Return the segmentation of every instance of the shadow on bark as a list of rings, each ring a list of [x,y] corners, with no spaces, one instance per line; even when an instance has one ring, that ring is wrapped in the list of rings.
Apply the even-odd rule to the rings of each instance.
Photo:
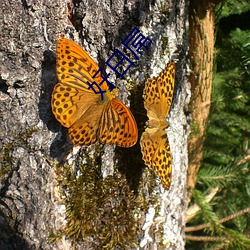
[[[16,229],[18,225],[14,224],[17,223],[13,221],[13,225],[11,225],[9,224],[10,220],[10,217],[6,218],[4,214],[0,210],[0,249],[5,250],[18,250],[23,249],[27,250],[31,250],[34,248],[31,248],[21,235],[17,234],[17,229]]]
[[[145,123],[147,120],[146,111],[143,106],[142,95],[144,87],[144,83],[143,85],[138,86],[131,91],[131,100],[130,107],[132,111],[135,116],[138,128],[138,141],[136,145],[130,148],[124,149],[117,147],[116,150],[117,156],[119,159],[119,171],[127,176],[126,178],[130,186],[130,188],[136,192],[138,191],[139,184],[142,178],[142,174],[145,168],[144,161],[143,163],[140,146],[140,141],[141,135],[144,130]]]
[[[54,116],[52,112],[51,105],[51,97],[53,89],[57,82],[56,67],[56,57],[55,53],[49,50],[43,52],[44,59],[42,63],[41,86],[41,90],[39,102],[38,106],[39,112],[39,116],[44,123],[51,132],[56,133],[60,131],[52,143],[50,149],[50,156],[57,159],[60,162],[66,157],[73,145],[70,140],[68,136],[67,129],[61,126]]]

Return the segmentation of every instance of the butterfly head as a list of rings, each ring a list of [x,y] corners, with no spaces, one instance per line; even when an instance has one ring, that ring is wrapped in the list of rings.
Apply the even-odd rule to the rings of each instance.
[[[117,95],[118,97],[118,89],[116,88],[115,87],[112,91],[108,90],[104,93],[104,101],[109,101],[116,97]]]

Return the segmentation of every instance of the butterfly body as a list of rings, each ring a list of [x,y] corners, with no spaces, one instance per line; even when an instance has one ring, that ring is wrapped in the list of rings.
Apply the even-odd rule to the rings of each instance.
[[[164,129],[168,128],[169,125],[167,121],[165,121],[167,120],[163,118],[161,119],[150,119],[147,123],[147,128],[151,129],[155,129],[153,128],[157,129],[159,128]]]
[[[138,136],[137,128],[135,120],[130,110],[116,97],[118,94],[118,89],[115,88],[112,92],[109,90],[108,85],[102,78],[100,74],[96,75],[94,79],[92,78],[98,70],[98,66],[82,48],[73,42],[64,38],[60,38],[57,44],[57,67],[58,83],[55,87],[52,96],[52,110],[57,120],[68,129],[69,135],[72,142],[76,145],[90,145],[98,141],[108,144],[114,144],[123,147],[131,147],[136,143]],[[103,92],[103,99],[99,91]],[[96,85],[92,84],[94,81]]]
[[[169,189],[171,181],[172,166],[172,162],[170,148],[167,135],[165,130],[169,125],[166,119],[171,105],[174,87],[174,79],[175,71],[174,62],[170,61],[164,70],[160,73],[158,77],[153,77],[152,79],[148,79],[145,85],[143,96],[145,109],[147,110],[147,115],[149,119],[147,123],[147,127],[142,134],[140,142],[143,158],[144,161],[147,166],[153,168],[159,176],[161,180],[161,182],[165,189]]]

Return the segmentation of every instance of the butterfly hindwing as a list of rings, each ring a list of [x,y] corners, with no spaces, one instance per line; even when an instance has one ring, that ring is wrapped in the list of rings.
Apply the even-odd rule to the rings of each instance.
[[[130,147],[134,145],[137,141],[138,137],[137,132],[137,128],[135,120],[130,110],[117,98],[113,98],[107,106],[105,111],[102,116],[101,119],[99,134],[100,142],[108,144],[115,144],[122,147]]]
[[[143,159],[146,165],[152,168],[153,168],[160,178],[163,186],[165,187],[163,188],[169,189],[170,185],[172,169],[172,164],[170,148],[167,135],[164,130],[160,129],[151,129],[147,128],[143,133],[141,139],[141,146],[143,157]]]

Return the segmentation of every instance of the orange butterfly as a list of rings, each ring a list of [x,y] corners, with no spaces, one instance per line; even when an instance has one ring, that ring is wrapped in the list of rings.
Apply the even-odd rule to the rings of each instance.
[[[55,87],[52,96],[52,110],[57,120],[65,127],[69,128],[68,131],[70,138],[75,145],[91,145],[97,141],[108,144],[114,144],[123,147],[131,147],[137,142],[138,136],[137,126],[134,118],[131,112],[121,101],[114,97],[119,93],[116,88],[110,93],[107,82],[103,80],[99,74],[93,80],[92,76],[98,71],[99,67],[82,48],[75,43],[65,38],[59,38],[56,51],[57,55],[57,67],[58,83]],[[100,87],[101,91],[105,91],[103,101],[100,94],[95,94],[93,89],[89,88],[88,82],[93,84],[94,80]],[[95,91],[98,91],[98,87],[93,85]]]
[[[159,176],[162,184],[165,189],[169,189],[171,181],[172,166],[172,162],[170,148],[167,135],[165,130],[168,126],[166,119],[170,109],[173,95],[175,74],[175,66],[173,61],[170,61],[167,65],[165,69],[160,73],[158,77],[154,77],[146,82],[143,94],[144,102],[144,106],[147,111],[147,115],[149,119],[147,128],[143,133],[141,137],[140,144],[144,162],[149,167],[153,167],[156,172]]]

